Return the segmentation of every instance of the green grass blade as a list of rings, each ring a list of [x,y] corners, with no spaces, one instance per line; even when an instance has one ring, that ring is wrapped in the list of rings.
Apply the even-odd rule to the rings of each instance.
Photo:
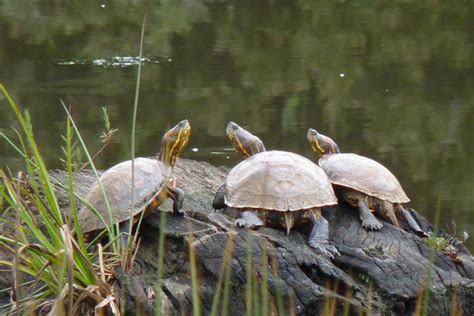
[[[15,238],[9,238],[0,234],[0,245],[14,254],[17,249],[17,254],[12,261],[1,262],[27,274],[34,278],[34,282],[29,284],[27,289],[24,283],[21,290],[26,296],[18,295],[15,304],[18,306],[25,302],[34,310],[47,299],[56,299],[56,304],[60,310],[67,301],[70,310],[76,285],[83,289],[91,285],[99,286],[100,294],[106,296],[112,293],[111,288],[101,280],[95,269],[94,257],[88,253],[87,247],[83,241],[78,223],[77,214],[76,198],[84,202],[82,198],[75,193],[72,178],[74,135],[76,135],[85,149],[84,143],[76,126],[67,108],[65,108],[68,117],[65,141],[66,166],[68,174],[68,184],[60,186],[69,194],[71,212],[78,236],[79,242],[75,241],[70,230],[71,222],[67,219],[67,225],[57,202],[56,188],[53,184],[58,185],[58,181],[51,178],[36,143],[28,110],[22,113],[4,87],[0,84],[0,89],[4,93],[22,128],[21,133],[15,130],[19,140],[19,146],[4,134],[0,132],[0,137],[6,140],[24,159],[27,175],[14,180],[0,168],[0,201],[8,203],[10,209],[15,209],[17,218],[21,220],[21,225],[15,223],[16,231]],[[104,262],[105,266],[119,262],[113,253],[108,252]],[[97,178],[97,172],[88,154],[89,159]],[[20,288],[15,286],[16,293],[20,294]],[[62,290],[67,288],[68,292]]]
[[[271,259],[272,272],[274,276],[275,280],[275,293],[278,312],[278,315],[286,315],[283,301],[283,297],[282,282],[279,272],[278,264],[278,260],[277,258],[272,256]]]
[[[252,299],[253,315],[260,315],[260,300],[259,281],[256,267],[253,272],[253,280],[252,287],[253,295]]]
[[[422,316],[428,316],[429,312],[430,290],[432,282],[432,277],[434,261],[436,256],[436,251],[435,247],[432,247],[429,259],[429,263],[428,268],[425,289],[423,296],[423,301]],[[441,199],[439,196],[438,199],[435,216],[435,220],[433,229],[433,233],[437,232],[439,228],[439,224],[441,209]]]
[[[222,316],[227,316],[228,311],[230,291],[231,279],[231,260],[226,266],[226,267],[224,283],[224,287],[222,305]]]
[[[188,237],[189,251],[189,260],[191,276],[192,296],[193,308],[193,312],[194,316],[201,316],[201,311],[198,280],[197,271],[197,266],[196,255],[195,251],[194,240],[192,232],[191,222],[188,222],[188,229],[189,233]]]
[[[33,135],[32,129],[31,122],[29,118],[28,112],[25,112],[25,116],[22,115],[19,108],[14,101],[6,89],[3,84],[0,84],[0,89],[6,97],[8,102],[10,106],[13,110],[17,117],[27,138],[29,146],[33,153],[35,161],[38,166],[39,177],[41,181],[42,185],[43,193],[49,204],[51,206],[52,214],[55,218],[55,220],[62,224],[62,216],[59,211],[60,209],[56,197],[54,193],[54,189],[51,183],[49,176],[48,171],[43,160],[36,142]]]
[[[157,272],[156,293],[155,316],[161,316],[161,312],[162,306],[161,307],[162,295],[161,297],[162,292],[162,288],[161,288],[163,272],[164,258],[164,249],[165,237],[164,233],[166,220],[166,212],[161,210],[160,219],[159,245],[158,252],[158,267]]]
[[[131,240],[135,238],[130,238],[132,235],[133,222],[135,205],[135,144],[136,124],[136,120],[138,108],[140,86],[141,76],[142,58],[144,35],[146,19],[146,13],[145,15],[142,24],[140,43],[139,56],[138,68],[137,73],[135,95],[134,99],[133,112],[132,124],[131,139],[131,163],[132,169],[131,171],[132,175],[131,194],[130,217],[130,221],[126,249],[128,250],[126,254],[131,254]],[[126,261],[122,264],[126,266]],[[127,261],[128,256],[125,256]],[[137,230],[138,233],[138,227]]]
[[[228,295],[229,279],[230,275],[229,272],[231,268],[231,261],[234,245],[234,239],[235,235],[233,233],[229,233],[227,239],[225,249],[222,258],[222,263],[220,268],[218,281],[217,284],[216,292],[213,299],[210,316],[216,316],[218,312],[219,307],[221,290],[224,284],[224,297],[223,301],[228,300]],[[222,305],[222,309],[227,308],[227,306]],[[221,313],[224,314],[228,311],[224,312]]]
[[[46,237],[36,224],[35,220],[33,219],[31,215],[25,208],[23,204],[18,198],[13,184],[9,181],[4,171],[0,169],[0,176],[4,181],[6,189],[6,194],[8,194],[9,201],[10,206],[18,206],[17,210],[20,216],[23,221],[27,226],[32,234],[34,236],[48,249],[54,249],[53,245]]]
[[[119,233],[118,225],[114,224],[112,216],[112,212],[107,194],[100,179],[98,172],[86,146],[74,121],[70,113],[65,104],[61,100],[64,110],[65,110],[77,137],[82,147],[92,169],[101,190],[106,205],[108,216],[108,222],[104,222],[106,227],[107,232],[109,236],[110,240],[115,240]],[[117,242],[112,245],[115,253],[120,253],[120,248]],[[98,215],[98,212],[95,214]]]
[[[68,118],[67,120],[66,127],[66,165],[68,177],[68,182],[67,189],[69,197],[69,204],[73,222],[73,226],[76,234],[80,250],[83,254],[87,254],[88,251],[84,241],[84,237],[80,228],[80,225],[78,217],[76,202],[76,193],[74,192],[73,175],[72,149],[73,133],[71,122]],[[95,277],[92,271],[88,267],[91,263],[89,255],[83,256],[88,262],[86,265],[81,258],[74,253],[73,259],[79,274],[81,276],[77,278],[84,280],[85,285],[95,282]]]
[[[83,236],[82,232],[80,228],[77,210],[76,204],[76,200],[74,192],[74,187],[72,173],[72,144],[73,132],[71,127],[71,123],[69,119],[67,119],[66,130],[66,162],[68,178],[69,205],[72,216],[74,228],[77,235],[77,239],[79,243],[81,251],[84,253],[88,253],[85,245]]]
[[[252,258],[253,254],[252,245],[252,237],[251,233],[247,232],[246,236],[247,236],[246,262],[246,280],[245,295],[246,315],[249,316],[253,314],[252,302],[253,296],[253,265]]]
[[[268,293],[268,263],[267,248],[267,244],[265,239],[263,239],[262,244],[262,270],[261,291],[261,315],[265,316],[268,315],[268,308],[269,304]]]

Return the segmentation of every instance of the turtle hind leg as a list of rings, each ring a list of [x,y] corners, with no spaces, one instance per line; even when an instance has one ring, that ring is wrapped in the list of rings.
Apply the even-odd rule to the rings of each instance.
[[[121,249],[127,249],[128,244],[129,240],[133,235],[134,234],[130,235],[131,230],[130,229],[130,219],[127,220],[119,224],[120,244]]]
[[[327,220],[321,215],[320,210],[315,210],[311,216],[313,224],[313,227],[308,240],[308,244],[313,248],[319,253],[332,259],[336,255],[340,255],[336,247],[329,244],[329,224]]]
[[[239,218],[235,220],[235,224],[237,227],[241,227],[250,229],[254,229],[264,225],[263,221],[260,219],[255,211],[245,211],[241,213],[240,218]]]
[[[418,224],[412,216],[409,211],[403,208],[403,206],[399,205],[398,204],[397,208],[401,214],[402,214],[410,228],[419,236],[423,238],[429,237],[428,236],[428,234],[422,230]]]
[[[379,209],[379,214],[383,219],[397,227],[400,228],[395,212],[395,205],[392,203],[388,201],[384,200],[380,200],[378,211]]]
[[[383,226],[383,224],[375,217],[373,213],[368,207],[364,199],[360,198],[358,202],[359,216],[360,219],[362,223],[362,226],[367,230],[380,230]]]
[[[184,199],[184,191],[177,187],[176,186],[176,179],[172,179],[169,183],[167,187],[167,192],[169,196],[173,201],[173,214],[180,215],[184,215],[184,212],[182,211],[182,207]]]

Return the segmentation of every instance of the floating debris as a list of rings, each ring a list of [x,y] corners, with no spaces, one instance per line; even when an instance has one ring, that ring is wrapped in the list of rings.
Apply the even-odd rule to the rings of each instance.
[[[92,65],[104,67],[124,67],[137,66],[140,61],[140,57],[130,56],[115,56],[111,57],[92,59],[78,59],[70,61],[60,61],[56,64],[63,66],[86,65]],[[171,58],[166,56],[166,57],[153,58],[147,57],[142,57],[141,60],[142,65],[145,64],[158,64],[162,62],[170,62],[173,60]]]

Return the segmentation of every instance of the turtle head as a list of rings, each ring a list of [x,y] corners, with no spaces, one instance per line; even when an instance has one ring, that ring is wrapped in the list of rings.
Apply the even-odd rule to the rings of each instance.
[[[226,133],[235,150],[246,158],[255,154],[265,151],[264,143],[256,136],[252,134],[237,124],[233,122],[229,122],[226,131]]]
[[[319,154],[320,157],[327,154],[332,154],[341,153],[336,143],[329,137],[319,133],[315,129],[310,128],[307,134],[307,138],[312,147],[315,152]]]
[[[168,163],[172,166],[174,166],[179,155],[184,147],[188,142],[191,131],[191,127],[188,120],[183,120],[177,124],[172,128],[165,133],[163,137],[159,154],[159,160]]]

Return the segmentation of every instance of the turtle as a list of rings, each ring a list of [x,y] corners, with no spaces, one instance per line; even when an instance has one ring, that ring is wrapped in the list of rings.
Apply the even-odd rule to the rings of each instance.
[[[226,133],[236,151],[242,155],[245,159],[235,166],[229,173],[224,184],[218,190],[213,201],[213,208],[237,213],[236,226],[254,229],[264,225],[281,227],[285,228],[288,236],[294,225],[309,223],[313,224],[312,230],[307,243],[319,253],[332,258],[340,253],[335,247],[329,244],[328,236],[329,228],[328,222],[321,214],[321,208],[337,204],[337,200],[330,181],[324,171],[309,159],[294,153],[276,150],[266,151],[264,144],[259,138],[233,122],[229,122]]]
[[[171,172],[181,151],[188,141],[191,130],[188,120],[183,120],[164,134],[159,152],[149,158],[141,157],[134,159],[134,223],[138,220],[142,212],[147,215],[169,197],[173,200],[173,214],[182,214],[181,209],[184,197],[184,192],[176,186],[176,180],[171,178]],[[88,202],[78,211],[78,218],[82,232],[88,236],[101,231],[111,224],[119,223],[120,232],[128,232],[131,212],[132,178],[132,161],[128,160],[120,163],[106,170],[91,187],[84,199]],[[102,192],[100,182],[105,192],[111,211],[111,217],[107,209],[107,203]]]
[[[341,199],[354,207],[358,208],[360,219],[365,230],[379,230],[384,226],[373,214],[400,228],[397,216],[406,222],[414,232],[425,238],[426,234],[403,205],[411,201],[410,200],[398,180],[387,168],[375,160],[353,153],[341,153],[337,144],[329,137],[319,133],[314,129],[310,128],[307,133],[307,138],[313,149],[319,156],[318,164],[327,174],[333,184],[337,196]]]

